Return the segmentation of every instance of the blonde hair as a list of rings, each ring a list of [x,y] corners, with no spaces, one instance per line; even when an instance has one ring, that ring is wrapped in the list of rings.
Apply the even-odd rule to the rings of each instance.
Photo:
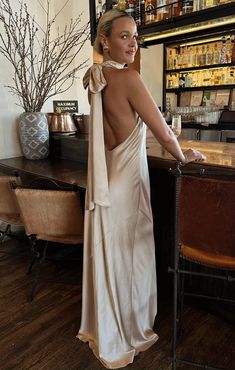
[[[123,17],[127,17],[133,19],[128,13],[123,10],[113,9],[104,13],[102,17],[100,18],[97,29],[97,35],[94,44],[94,48],[99,54],[103,55],[103,48],[101,43],[100,42],[100,34],[104,34],[108,38],[110,34],[111,33],[113,21],[119,18]]]

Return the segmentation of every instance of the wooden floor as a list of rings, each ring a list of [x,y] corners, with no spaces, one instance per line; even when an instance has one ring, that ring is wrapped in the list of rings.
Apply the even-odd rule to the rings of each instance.
[[[23,370],[29,369],[62,370],[99,370],[104,368],[96,359],[87,345],[76,339],[81,317],[81,300],[82,294],[81,285],[82,277],[81,270],[82,254],[78,254],[80,260],[76,265],[60,267],[56,269],[51,262],[46,263],[43,269],[43,281],[33,303],[27,303],[27,297],[31,287],[32,277],[24,275],[31,257],[27,243],[8,240],[0,247],[17,254],[13,255],[0,254],[0,370],[12,369]],[[235,334],[234,325],[205,311],[187,305],[185,311],[184,334],[179,343],[179,353],[187,357],[196,357],[202,362],[206,357],[212,365],[231,370],[235,370]],[[172,317],[172,306],[168,297],[159,299],[159,313],[156,320],[155,328],[160,338],[158,342],[147,351],[140,354],[132,365],[130,365],[125,369],[140,370],[168,370],[172,368],[169,360]],[[79,284],[71,285],[46,280],[53,276],[71,278]],[[190,370],[195,368],[188,365],[179,365],[178,369],[185,370]]]

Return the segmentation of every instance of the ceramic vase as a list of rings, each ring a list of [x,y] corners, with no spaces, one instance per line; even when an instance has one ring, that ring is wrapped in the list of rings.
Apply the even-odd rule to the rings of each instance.
[[[44,159],[48,157],[49,153],[49,132],[48,127],[47,118],[45,114],[40,112],[25,112],[20,115],[19,122],[19,132],[21,145],[24,156],[28,159],[36,160],[37,159]]]

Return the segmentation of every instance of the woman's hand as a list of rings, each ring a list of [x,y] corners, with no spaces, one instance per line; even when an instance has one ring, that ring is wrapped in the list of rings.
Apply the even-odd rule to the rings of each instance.
[[[183,153],[185,158],[185,160],[181,163],[185,164],[193,161],[200,162],[206,160],[206,156],[204,155],[200,152],[194,149],[190,149],[192,148],[189,149]]]

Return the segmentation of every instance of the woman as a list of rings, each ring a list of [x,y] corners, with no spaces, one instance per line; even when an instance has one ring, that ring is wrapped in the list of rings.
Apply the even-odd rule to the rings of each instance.
[[[183,154],[176,138],[163,119],[139,74],[124,67],[133,62],[137,49],[137,31],[135,21],[123,11],[111,10],[104,14],[99,22],[95,47],[98,52],[103,54],[104,60],[103,64],[91,66],[89,82],[89,95],[91,104],[89,138],[88,183],[86,198],[82,311],[81,325],[78,336],[84,342],[88,341],[93,352],[105,367],[113,369],[127,366],[139,352],[146,350],[157,341],[158,335],[152,330],[157,310],[157,298],[154,240],[149,188],[149,179],[146,155],[146,129],[145,122],[159,142],[179,161],[185,163],[195,160],[204,160],[204,155],[191,149]]]

